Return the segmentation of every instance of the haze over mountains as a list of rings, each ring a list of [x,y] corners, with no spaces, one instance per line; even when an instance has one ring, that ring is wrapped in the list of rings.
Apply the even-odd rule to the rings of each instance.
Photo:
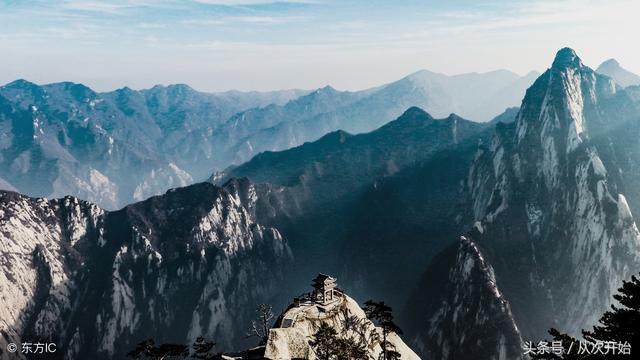
[[[58,197],[72,195],[94,202],[107,209],[113,209],[162,193],[168,189],[204,180],[214,171],[241,164],[260,152],[267,150],[282,150],[318,139],[325,134],[339,129],[354,133],[371,131],[399,115],[411,106],[419,106],[440,117],[455,112],[477,120],[488,120],[510,106],[517,106],[524,90],[535,77],[535,72],[522,77],[507,71],[452,76],[420,71],[396,82],[359,92],[340,91],[327,87],[312,91],[278,91],[267,93],[251,93],[231,92],[212,94],[200,93],[184,85],[159,86],[146,90],[136,91],[126,88],[106,93],[97,93],[80,84],[62,83],[41,86],[22,80],[0,87],[0,126],[2,133],[0,140],[0,186],[34,196]]]
[[[601,64],[596,70],[597,73],[602,74],[608,76],[614,80],[618,84],[623,87],[633,86],[636,85],[640,85],[640,76],[633,73],[625,69],[614,59],[609,59]]]
[[[107,359],[119,358],[136,343],[153,336],[159,342],[190,342],[201,334],[216,340],[225,351],[249,347],[243,335],[256,303],[269,302],[278,309],[308,287],[308,281],[316,272],[332,273],[355,300],[382,299],[394,306],[405,342],[424,359],[521,359],[523,340],[538,341],[550,326],[574,333],[588,326],[610,305],[611,295],[624,279],[640,270],[640,236],[635,219],[640,207],[640,86],[624,86],[584,65],[573,49],[560,49],[551,67],[531,83],[516,107],[499,112],[492,121],[474,122],[457,115],[429,111],[410,105],[368,133],[366,119],[389,115],[392,107],[423,99],[424,104],[445,104],[433,96],[431,73],[418,73],[383,87],[350,94],[325,87],[280,104],[242,111],[218,122],[237,149],[275,139],[276,135],[309,134],[332,129],[315,123],[360,129],[361,135],[334,129],[313,141],[281,151],[263,152],[246,162],[211,175],[210,181],[182,187],[111,212],[72,196],[56,200],[37,199],[11,192],[0,192],[0,242],[2,246],[0,348],[23,339],[55,337],[63,357]],[[10,87],[28,87],[40,103],[4,95],[3,122],[7,128],[5,161],[28,157],[29,168],[44,175],[61,161],[32,161],[49,143],[80,144],[73,154],[89,162],[100,154],[124,154],[126,150],[108,147],[110,135],[123,148],[136,145],[138,160],[151,157],[140,144],[154,148],[151,139],[171,138],[171,124],[206,122],[205,116],[146,116],[140,109],[158,114],[172,113],[147,104],[161,95],[124,89],[111,95],[95,94],[78,84],[59,93],[29,84],[15,84]],[[85,113],[100,114],[102,133],[81,126]],[[473,87],[486,75],[497,81],[508,74],[468,75],[468,94],[481,94]],[[67,113],[46,102],[58,95],[78,110]],[[169,144],[208,143],[209,137],[191,135]],[[155,171],[155,180],[162,177],[178,174],[179,170]],[[88,150],[103,136],[103,153]],[[125,127],[129,118],[138,119],[135,128]],[[16,139],[28,141],[29,147],[18,147]],[[286,146],[290,143],[273,141],[270,146]],[[254,133],[250,124],[265,126]],[[473,110],[479,103],[459,107]],[[209,105],[222,100],[212,96]],[[146,164],[143,159],[128,164]]]

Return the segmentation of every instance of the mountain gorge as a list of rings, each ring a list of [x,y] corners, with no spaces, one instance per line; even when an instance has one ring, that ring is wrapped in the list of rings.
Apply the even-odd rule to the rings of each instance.
[[[317,271],[336,274],[357,298],[377,295],[396,305],[402,304],[419,274],[412,274],[412,269],[419,267],[445,245],[467,219],[460,215],[459,201],[452,200],[463,196],[460,186],[479,142],[488,141],[492,132],[490,124],[476,123],[452,115],[444,119],[435,119],[421,109],[411,108],[397,119],[370,133],[354,135],[341,131],[331,133],[314,142],[281,152],[266,152],[235,168],[216,181],[220,184],[235,177],[246,177],[257,183],[268,183],[281,187],[282,207],[286,215],[279,217],[274,224],[289,240],[294,253],[305,254],[296,259],[298,277],[294,280],[300,286]],[[409,257],[403,249],[409,248],[415,249]],[[377,277],[380,281],[370,282],[371,277]]]

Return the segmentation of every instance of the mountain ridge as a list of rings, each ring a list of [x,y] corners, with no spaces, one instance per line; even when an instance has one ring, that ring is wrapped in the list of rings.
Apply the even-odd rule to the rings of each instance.
[[[618,84],[623,87],[635,86],[640,85],[640,76],[629,71],[625,69],[620,65],[618,61],[612,58],[601,63],[596,70],[596,72],[610,77]]]
[[[97,92],[82,84],[63,82],[41,85],[24,80],[17,80],[1,87],[0,92],[7,104],[0,120],[4,134],[0,142],[0,173],[6,182],[26,194],[53,198],[70,194],[99,203],[103,207],[112,210],[163,192],[168,188],[187,185],[207,178],[213,170],[219,171],[244,162],[261,152],[287,149],[318,138],[327,133],[340,129],[353,133],[370,132],[399,115],[412,105],[419,105],[448,116],[466,98],[481,107],[491,102],[474,99],[478,93],[485,97],[494,90],[481,89],[484,82],[497,89],[504,85],[503,94],[494,95],[503,102],[494,104],[488,112],[499,111],[516,103],[511,94],[522,92],[527,80],[521,77],[517,85],[510,84],[518,75],[499,71],[494,73],[466,74],[456,76],[436,75],[437,79],[422,79],[416,86],[409,76],[400,81],[357,92],[340,91],[328,86],[311,91],[288,90],[264,93],[231,91],[216,93],[199,92],[184,84],[157,86],[139,91],[126,87],[107,92]],[[465,81],[474,82],[474,86],[462,86]],[[475,89],[455,95],[466,88]],[[498,76],[497,86],[491,79]]]
[[[9,342],[22,343],[21,339],[46,339],[56,341],[60,357],[105,359],[122,357],[138,343],[151,336],[163,341],[192,341],[200,335],[214,339],[229,350],[241,345],[246,325],[252,316],[252,309],[261,301],[270,301],[276,297],[277,284],[292,255],[286,242],[277,230],[257,222],[264,207],[258,204],[255,187],[246,181],[239,179],[222,188],[206,183],[174,190],[114,212],[106,212],[94,205],[71,197],[53,200],[30,198],[16,193],[0,191],[0,226],[5,250],[15,254],[5,258],[0,274],[3,299],[0,342],[6,347]]]

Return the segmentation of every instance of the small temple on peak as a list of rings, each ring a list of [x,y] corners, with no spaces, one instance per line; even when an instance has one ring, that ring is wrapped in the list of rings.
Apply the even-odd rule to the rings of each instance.
[[[312,284],[313,289],[312,296],[313,301],[323,304],[327,304],[335,300],[339,297],[336,295],[337,289],[337,279],[328,275],[320,273],[313,279]]]
[[[310,306],[321,312],[329,311],[334,308],[344,300],[345,296],[344,291],[338,287],[337,280],[335,277],[322,273],[318,273],[312,280],[311,285],[311,291],[294,298],[294,300],[290,307],[306,307]]]

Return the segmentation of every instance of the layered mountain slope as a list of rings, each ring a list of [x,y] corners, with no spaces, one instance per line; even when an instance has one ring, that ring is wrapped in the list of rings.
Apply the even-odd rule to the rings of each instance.
[[[233,177],[247,177],[254,182],[261,183],[265,182],[289,187],[296,190],[302,199],[318,204],[337,199],[345,195],[360,191],[363,185],[372,184],[373,180],[392,175],[410,165],[418,163],[445,149],[467,144],[477,145],[478,135],[488,126],[463,119],[453,114],[444,119],[435,119],[421,109],[413,107],[404,112],[399,118],[376,130],[365,134],[353,135],[343,131],[337,131],[326,135],[317,141],[309,143],[282,152],[267,152],[259,154],[250,161],[232,169],[217,182]]]
[[[169,188],[188,185],[209,171],[213,150],[209,141],[211,131],[234,113],[269,102],[286,100],[286,96],[297,96],[300,92],[264,94],[206,94],[197,92],[184,85],[158,86],[148,90],[136,91],[126,88],[109,93],[97,93],[80,84],[62,83],[40,86],[22,80],[0,87],[0,173],[5,182],[22,192],[35,196],[59,197],[69,194],[93,201],[108,209],[114,209],[165,191]]]
[[[295,90],[260,93],[229,92],[210,94],[198,92],[185,85],[157,86],[146,90],[136,91],[125,87],[108,93],[98,93],[81,84],[66,82],[40,86],[23,80],[15,81],[0,88],[0,175],[5,181],[0,184],[5,189],[10,189],[9,184],[26,194],[53,198],[70,194],[96,203],[104,208],[115,209],[163,192],[172,187],[184,186],[205,179],[212,170],[222,170],[231,165],[243,163],[262,151],[284,150],[317,139],[328,133],[339,129],[354,133],[371,131],[385,124],[411,106],[420,106],[441,116],[458,111],[484,119],[518,103],[518,98],[530,80],[507,71],[451,76],[422,71],[390,84],[357,92],[340,91],[327,87],[311,92]]]
[[[400,116],[407,108],[415,106],[422,108],[437,117],[445,117],[453,112],[467,118],[482,121],[488,121],[509,107],[518,106],[525,90],[539,74],[532,72],[522,77],[507,71],[496,71],[482,74],[474,73],[450,76],[423,70],[395,82],[372,89],[354,93],[341,93],[340,98],[344,103],[336,103],[333,107],[322,112],[310,111],[308,103],[303,109],[299,107],[296,116],[290,118],[278,116],[291,109],[268,108],[249,112],[246,116],[259,117],[263,123],[268,119],[272,126],[262,128],[240,140],[230,151],[238,156],[235,160],[241,162],[260,152],[281,150],[310,141],[314,141],[329,132],[341,130],[351,133],[359,133],[371,131],[385,124],[388,120]],[[244,118],[246,114],[239,114],[237,117]]]
[[[60,358],[121,358],[139,342],[151,337],[159,341],[188,342],[201,335],[214,339],[223,348],[241,347],[245,329],[258,303],[275,301],[278,286],[282,286],[283,274],[291,260],[290,250],[278,231],[257,222],[257,218],[268,214],[270,207],[258,200],[259,189],[243,180],[231,182],[222,189],[206,183],[175,190],[116,212],[105,212],[94,205],[69,197],[58,200],[35,199],[9,192],[1,192],[0,228],[3,262],[0,285],[2,295],[2,343],[41,340],[56,341]]]
[[[303,286],[308,278],[320,270],[338,275],[356,298],[371,297],[384,299],[396,306],[403,304],[419,277],[422,269],[431,256],[455,239],[465,225],[472,225],[472,213],[459,205],[465,197],[462,185],[479,142],[490,140],[491,126],[468,121],[454,115],[436,120],[419,108],[410,108],[399,118],[371,133],[356,135],[340,132],[332,133],[315,142],[281,152],[267,152],[232,170],[226,176],[245,176],[255,182],[276,184],[283,187],[280,195],[288,215],[274,220],[275,224],[291,242],[297,261],[297,284]]]
[[[286,149],[300,145],[310,138],[315,139],[335,129],[335,125],[326,120],[319,120],[314,125],[317,129],[311,129],[307,127],[297,127],[297,124],[307,119],[314,118],[333,111],[337,108],[347,107],[367,95],[366,91],[358,92],[338,91],[328,85],[291,101],[284,105],[273,104],[262,108],[255,108],[234,115],[214,133],[214,142],[225,145],[220,148],[222,152],[213,164],[216,168],[223,169],[230,164],[241,164],[263,150],[279,150]]]
[[[528,89],[515,123],[497,124],[494,139],[490,147],[481,147],[470,170],[467,185],[472,198],[471,208],[477,221],[468,237],[481,251],[485,260],[495,271],[496,285],[511,307],[514,321],[526,341],[544,338],[547,328],[554,327],[574,334],[596,323],[597,319],[609,306],[611,296],[622,281],[640,269],[640,236],[622,188],[635,188],[633,183],[626,183],[623,174],[631,170],[622,159],[636,155],[636,145],[612,145],[610,131],[639,118],[618,119],[620,123],[610,122],[616,117],[615,102],[634,100],[631,94],[616,94],[616,86],[610,78],[600,75],[584,65],[572,49],[562,49],[558,53],[552,66]],[[446,272],[461,264],[450,259],[451,263],[434,263],[428,272]],[[425,284],[414,296],[425,298],[442,286]],[[420,340],[427,352],[439,352],[439,346],[428,344],[429,335],[425,334]],[[448,327],[435,324],[428,334],[442,333]],[[414,305],[407,313],[418,313],[421,308]],[[449,283],[461,282],[460,277],[448,278]],[[458,296],[468,296],[464,288]],[[424,309],[425,317],[433,310]]]
[[[601,64],[596,70],[597,73],[608,76],[614,80],[618,84],[623,87],[633,86],[636,85],[640,85],[640,76],[629,71],[625,69],[614,59],[609,59]]]

